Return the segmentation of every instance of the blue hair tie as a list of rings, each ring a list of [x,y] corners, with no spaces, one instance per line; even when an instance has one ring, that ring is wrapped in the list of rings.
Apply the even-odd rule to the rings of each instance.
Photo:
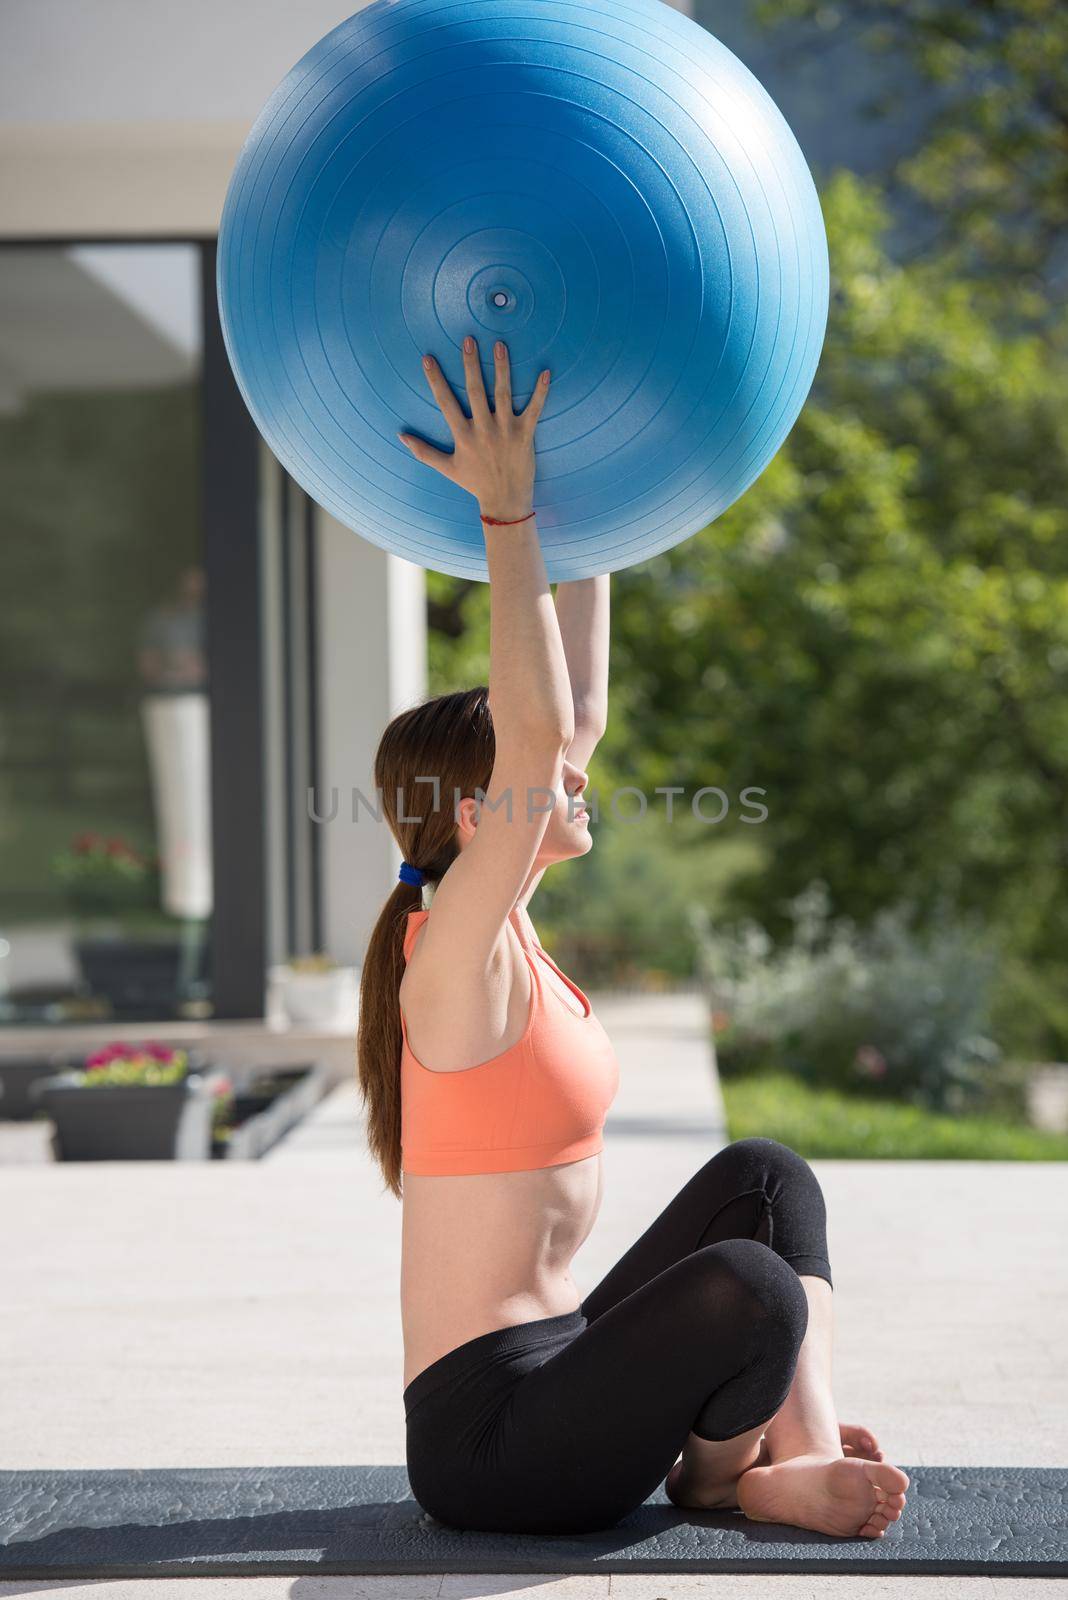
[[[413,886],[422,887],[427,881],[426,874],[420,869],[407,862],[403,862],[399,870],[399,879]]]

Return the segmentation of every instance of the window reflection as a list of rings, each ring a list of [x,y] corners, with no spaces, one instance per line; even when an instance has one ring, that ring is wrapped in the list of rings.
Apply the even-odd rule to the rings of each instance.
[[[212,898],[208,677],[204,637],[200,454],[201,310],[196,246],[0,247],[0,807],[0,1020],[13,1022],[209,1014],[208,953]]]

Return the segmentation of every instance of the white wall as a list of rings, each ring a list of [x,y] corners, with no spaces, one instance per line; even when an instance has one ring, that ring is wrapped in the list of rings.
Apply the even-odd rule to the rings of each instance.
[[[362,7],[351,0],[143,0],[0,0],[0,236],[67,233],[90,237],[129,231],[144,235],[215,234],[231,170],[253,120],[278,83],[317,40]],[[690,13],[692,0],[670,0],[675,8]]]
[[[177,5],[155,0],[4,0],[0,7],[0,233],[91,237],[128,231],[143,236],[216,233],[231,170],[253,120],[274,88],[313,43],[360,7],[343,0],[184,0]]]

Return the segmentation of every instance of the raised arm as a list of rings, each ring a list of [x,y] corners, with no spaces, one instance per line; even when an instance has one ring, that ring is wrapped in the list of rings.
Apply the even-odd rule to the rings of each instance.
[[[584,579],[564,581],[557,584],[555,604],[569,676],[574,710],[575,735],[567,755],[572,764],[585,768],[607,725],[610,618],[610,574],[604,574]]]
[[[524,412],[513,412],[509,360],[503,343],[495,347],[495,411],[490,411],[474,340],[463,356],[472,416],[468,419],[435,362],[426,368],[428,380],[456,443],[453,455],[446,454],[408,435],[400,436],[418,458],[469,490],[478,502],[478,512],[512,525],[484,524],[491,595],[489,696],[496,746],[493,771],[474,831],[438,886],[422,940],[423,972],[475,976],[489,969],[509,914],[531,870],[549,820],[553,792],[561,782],[564,756],[575,735],[574,712],[566,658],[532,509],[535,468],[534,432],[548,393],[548,374],[543,374]]]

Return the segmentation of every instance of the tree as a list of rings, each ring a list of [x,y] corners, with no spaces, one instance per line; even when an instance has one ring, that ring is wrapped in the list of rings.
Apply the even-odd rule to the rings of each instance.
[[[845,35],[848,50],[866,49],[899,57],[909,68],[897,88],[870,105],[873,115],[902,115],[917,78],[937,87],[939,109],[922,130],[922,143],[901,157],[887,175],[892,184],[922,199],[940,224],[939,247],[946,264],[970,276],[989,275],[1009,298],[1000,302],[1003,314],[1042,316],[1047,298],[1064,301],[1068,210],[1068,9],[1058,0],[853,0],[847,5],[828,0],[755,0],[755,15],[770,28],[788,27],[792,49],[824,50]]]
[[[767,919],[817,876],[829,885],[835,911],[864,920],[903,897],[929,912],[940,902],[980,911],[1035,961],[1058,961],[1068,939],[1068,909],[1062,889],[1068,858],[1068,368],[1063,358],[1068,325],[1064,314],[1046,335],[997,333],[985,315],[985,293],[940,263],[895,264],[881,245],[888,214],[875,189],[842,172],[822,197],[834,263],[830,330],[816,389],[784,450],[739,504],[705,532],[646,564],[615,575],[614,672],[626,687],[626,726],[612,733],[617,761],[636,748],[660,781],[768,788],[764,866],[736,886],[737,904]]]

